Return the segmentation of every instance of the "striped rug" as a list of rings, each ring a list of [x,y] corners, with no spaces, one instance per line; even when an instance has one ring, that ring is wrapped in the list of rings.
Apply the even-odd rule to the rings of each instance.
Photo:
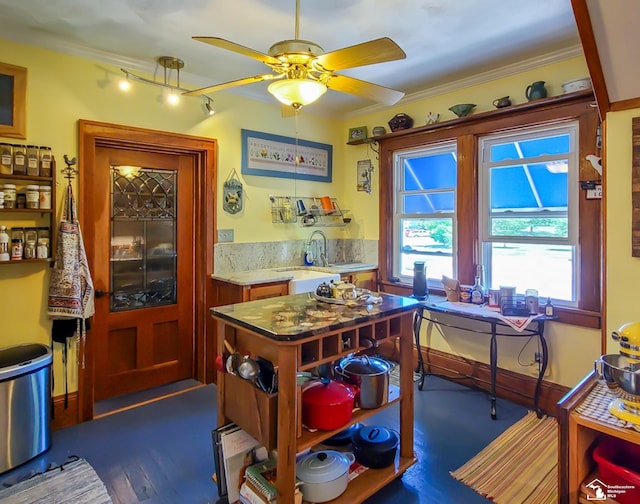
[[[0,503],[5,504],[45,504],[62,503],[85,504],[111,504],[112,502],[104,484],[89,463],[83,459],[77,459],[34,476],[4,489],[0,490]]]
[[[556,419],[548,416],[538,420],[536,412],[529,412],[523,419],[514,424],[474,457],[461,467],[450,474],[488,499],[499,504],[554,504],[558,502],[557,462],[558,448],[558,431]]]

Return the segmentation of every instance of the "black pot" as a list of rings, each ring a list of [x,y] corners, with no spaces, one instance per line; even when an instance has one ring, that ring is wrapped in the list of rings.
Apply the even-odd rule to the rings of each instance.
[[[353,451],[356,461],[365,466],[370,468],[377,469],[383,468],[393,464],[397,451],[399,440],[398,436],[395,431],[389,429],[384,427],[374,426],[365,426],[354,433],[352,437]]]
[[[360,429],[364,426],[359,423],[355,423],[346,429],[323,441],[324,445],[336,447],[341,446],[345,446],[351,444],[353,435]]]

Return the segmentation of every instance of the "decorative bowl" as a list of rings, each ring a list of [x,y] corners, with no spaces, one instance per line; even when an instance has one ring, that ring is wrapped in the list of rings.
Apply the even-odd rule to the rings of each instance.
[[[591,86],[591,81],[589,77],[585,77],[563,83],[562,87],[565,94],[578,91],[583,90],[591,89],[592,85]]]
[[[459,117],[468,116],[471,112],[476,106],[475,104],[457,104],[449,108],[450,112],[451,111]]]

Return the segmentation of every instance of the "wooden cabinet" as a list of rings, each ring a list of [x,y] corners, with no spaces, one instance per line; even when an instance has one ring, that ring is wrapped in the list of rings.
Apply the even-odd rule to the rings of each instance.
[[[11,241],[12,229],[19,228],[35,230],[37,236],[39,229],[41,234],[48,229],[48,258],[24,258],[20,260],[0,261],[0,265],[37,262],[46,263],[52,262],[55,238],[54,232],[55,220],[56,189],[54,176],[46,177],[12,174],[0,174],[0,190],[3,190],[4,184],[15,184],[17,194],[25,194],[26,185],[51,186],[50,209],[14,208],[6,208],[0,209],[0,225],[6,226],[9,237],[9,251],[11,255]],[[55,174],[55,166],[52,161],[52,173]]]
[[[582,494],[580,489],[583,482],[588,482],[597,477],[597,466],[592,456],[593,450],[598,443],[607,437],[612,437],[640,445],[640,432],[623,426],[624,422],[618,420],[607,411],[607,405],[616,397],[606,389],[606,385],[597,380],[593,371],[588,376],[558,403],[560,434],[559,473],[559,488],[560,502],[573,504],[585,503],[589,500]]]
[[[212,306],[220,306],[280,296],[284,296],[288,294],[288,280],[250,285],[240,285],[216,279],[211,279],[208,287],[209,291],[207,298],[212,300]],[[216,370],[213,365],[217,356],[216,348],[217,340],[216,327],[211,317],[207,317],[206,326],[206,346],[207,360],[206,379],[207,383],[217,383],[217,378]]]
[[[368,270],[366,271],[361,271],[341,274],[341,280],[352,283],[358,288],[368,289],[373,292],[378,292],[377,270]]]
[[[384,409],[398,406],[400,432],[399,455],[391,466],[381,469],[369,469],[350,482],[346,492],[329,503],[334,504],[353,504],[360,503],[407,470],[416,460],[413,449],[413,398],[414,386],[412,378],[413,323],[414,313],[413,305],[381,311],[369,317],[354,316],[355,324],[342,323],[343,327],[310,330],[294,337],[279,333],[267,338],[260,327],[249,329],[240,312],[259,313],[263,305],[258,302],[210,311],[219,331],[239,351],[268,358],[278,370],[278,394],[266,394],[245,380],[222,372],[218,372],[218,425],[233,421],[269,448],[276,448],[278,453],[277,502],[284,504],[293,504],[296,454],[303,452],[356,422],[362,422]],[[398,339],[400,350],[400,387],[390,386],[389,402],[378,409],[356,409],[350,423],[332,431],[310,431],[301,427],[301,389],[297,384],[297,373],[337,359],[363,347],[360,343],[364,339],[387,340]],[[288,307],[297,302],[304,304],[308,298],[301,294],[287,297]],[[384,302],[395,303],[392,296],[386,295]],[[222,352],[225,341],[219,340],[218,351]]]

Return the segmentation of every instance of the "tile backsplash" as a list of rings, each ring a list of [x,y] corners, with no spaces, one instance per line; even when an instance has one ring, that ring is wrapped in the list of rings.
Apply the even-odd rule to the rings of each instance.
[[[306,240],[293,240],[289,241],[241,243],[217,243],[214,248],[214,273],[220,275],[241,271],[288,266],[302,266]],[[353,262],[359,262],[378,265],[378,240],[348,239],[328,239],[328,263]]]

